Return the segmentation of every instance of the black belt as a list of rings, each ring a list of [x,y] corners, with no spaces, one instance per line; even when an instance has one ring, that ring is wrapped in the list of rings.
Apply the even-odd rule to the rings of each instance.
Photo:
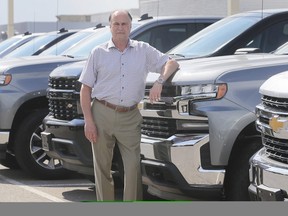
[[[108,107],[118,112],[127,112],[133,110],[137,107],[137,104],[133,105],[134,106],[127,107],[123,106],[115,105],[104,100],[101,100],[95,99],[99,102],[107,107]]]

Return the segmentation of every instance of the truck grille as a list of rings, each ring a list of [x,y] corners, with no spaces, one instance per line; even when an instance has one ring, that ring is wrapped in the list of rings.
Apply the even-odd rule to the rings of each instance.
[[[62,78],[62,77],[57,78],[59,77],[54,78],[50,77],[49,80],[48,86],[52,89],[58,89],[65,90],[63,89],[70,90],[74,90],[78,92],[80,92],[81,84],[78,80],[78,78],[74,77],[68,78],[70,77],[66,77]]]
[[[172,119],[152,118],[148,118],[144,117],[143,120],[141,131],[142,134],[150,136],[157,137],[167,138],[171,136],[176,133],[176,120]]]
[[[263,136],[262,140],[266,151],[267,156],[277,161],[288,164],[288,144],[287,140],[275,138],[276,137]]]
[[[288,140],[286,139],[280,139],[275,137],[262,134],[262,140],[267,156],[272,159],[280,162],[288,164]],[[287,112],[288,110],[288,100],[284,98],[278,98],[265,95],[263,95],[262,98],[262,103],[266,110],[264,110],[263,115],[259,116],[259,121],[267,125],[269,125],[269,115],[266,116],[265,111],[268,113],[271,112],[267,110],[273,110],[275,113],[280,112]]]
[[[267,106],[268,107],[277,109],[284,110],[288,111],[288,99],[284,98],[278,98],[264,95],[263,97],[262,95],[262,101],[263,105]]]
[[[55,117],[53,118],[64,120],[71,120],[77,117],[79,117],[77,109],[77,101],[56,99],[49,99],[49,108],[50,114],[51,114]]]
[[[81,84],[77,80],[77,78],[73,77],[69,78],[65,77],[66,78],[51,78],[50,76],[48,87],[49,85],[47,96],[48,98],[50,115],[53,115],[54,118],[62,120],[71,120],[75,118],[78,118],[82,116],[80,109],[80,103],[79,105],[80,97],[80,93],[79,95]]]

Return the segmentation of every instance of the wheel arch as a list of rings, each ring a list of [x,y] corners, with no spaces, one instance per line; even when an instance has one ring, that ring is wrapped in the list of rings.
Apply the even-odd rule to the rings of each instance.
[[[230,155],[228,161],[228,167],[229,165],[229,161],[233,160],[233,159],[238,153],[239,149],[240,149],[247,143],[243,142],[246,140],[253,139],[259,139],[261,138],[261,134],[256,129],[255,122],[253,121],[244,128],[239,134],[235,141],[231,150]]]
[[[27,101],[26,101],[20,106],[15,114],[12,125],[11,130],[8,146],[8,151],[13,154],[14,152],[14,146],[15,134],[16,134],[19,127],[19,126],[25,117],[31,113],[40,109],[47,109],[47,115],[48,113],[48,101],[46,97],[44,96],[41,97],[33,98]]]
[[[249,160],[251,156],[259,150],[262,146],[260,133],[256,129],[255,124],[256,123],[252,122],[243,129],[237,138],[234,144],[229,157],[228,164],[225,169],[224,186],[224,194],[226,200],[242,201],[246,201],[250,199],[248,194],[249,178]]]

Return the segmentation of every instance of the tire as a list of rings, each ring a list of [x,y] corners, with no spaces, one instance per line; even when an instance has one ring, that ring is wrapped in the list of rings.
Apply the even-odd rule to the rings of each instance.
[[[50,158],[42,148],[41,132],[43,131],[42,121],[47,114],[47,110],[42,109],[34,112],[27,116],[20,125],[18,130],[15,136],[15,145],[14,150],[16,159],[22,170],[29,174],[31,176],[38,179],[43,179],[47,180],[54,179],[64,179],[69,177],[72,172],[64,168],[58,159]]]
[[[237,148],[231,153],[232,155],[226,172],[224,184],[224,190],[225,200],[230,201],[250,201],[249,193],[248,188],[250,184],[249,177],[249,160],[252,156],[255,153],[262,147],[261,138],[259,137],[255,137],[251,138],[242,140],[238,148]]]
[[[5,159],[1,159],[0,162],[0,164],[8,168],[13,169],[20,169],[20,167],[15,157],[15,156],[12,155],[8,153],[6,153],[6,157]]]

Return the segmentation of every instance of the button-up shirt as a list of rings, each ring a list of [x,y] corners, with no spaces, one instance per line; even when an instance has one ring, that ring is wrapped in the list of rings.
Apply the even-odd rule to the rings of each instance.
[[[140,102],[144,96],[146,79],[149,72],[161,73],[162,68],[169,58],[168,55],[162,53],[147,43],[129,39],[126,49],[122,52],[117,49],[111,40],[94,48],[88,58],[86,65],[83,70],[79,79],[80,82],[92,88],[92,92],[91,97],[106,101],[121,106],[131,106]]]

